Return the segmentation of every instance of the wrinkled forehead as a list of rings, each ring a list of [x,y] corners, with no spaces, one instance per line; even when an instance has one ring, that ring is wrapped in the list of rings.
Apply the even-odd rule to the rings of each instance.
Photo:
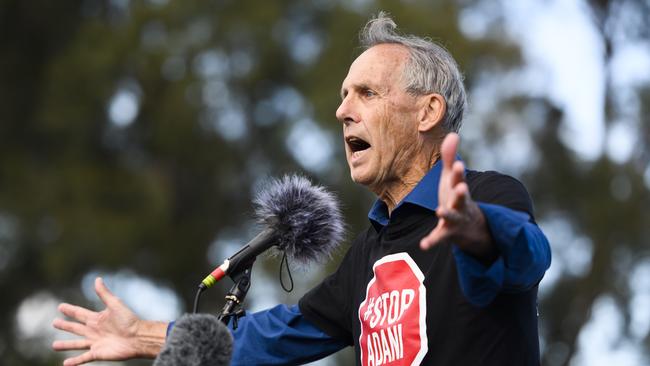
[[[367,82],[371,80],[377,82],[393,82],[401,80],[402,72],[405,64],[409,56],[408,48],[398,44],[380,44],[367,49],[352,62],[348,74],[341,87],[346,88],[346,82],[351,83],[356,83],[362,81]]]

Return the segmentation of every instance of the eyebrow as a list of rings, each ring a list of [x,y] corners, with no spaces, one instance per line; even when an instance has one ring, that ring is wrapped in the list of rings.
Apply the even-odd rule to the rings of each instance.
[[[357,90],[366,90],[371,89],[369,90],[374,90],[376,89],[372,87],[366,83],[360,83],[358,84],[354,84],[349,88],[345,88],[341,89],[340,94],[341,99],[344,99],[345,97],[346,92],[350,89]]]

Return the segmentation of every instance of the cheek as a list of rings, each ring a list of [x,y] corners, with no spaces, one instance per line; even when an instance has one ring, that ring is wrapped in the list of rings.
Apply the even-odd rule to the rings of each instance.
[[[385,151],[390,151],[394,149],[394,133],[399,132],[395,125],[393,120],[394,116],[390,107],[388,106],[384,106],[378,116],[377,120],[378,122],[377,127],[377,136],[380,143],[381,149]]]
[[[390,109],[387,107],[381,117],[378,131],[378,135],[383,152],[393,155],[398,153],[399,151],[408,150],[411,145],[415,144],[417,133],[409,116]]]

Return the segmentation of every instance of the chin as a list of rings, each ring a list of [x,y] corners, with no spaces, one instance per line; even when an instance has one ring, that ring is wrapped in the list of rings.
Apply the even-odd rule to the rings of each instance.
[[[355,172],[351,170],[350,176],[353,182],[364,186],[368,186],[373,183],[373,179],[372,178],[364,175],[360,172]]]

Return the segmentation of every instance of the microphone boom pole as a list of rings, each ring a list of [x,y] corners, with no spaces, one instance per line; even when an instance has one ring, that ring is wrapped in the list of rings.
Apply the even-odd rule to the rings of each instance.
[[[252,267],[254,260],[242,271],[232,276],[231,277],[235,283],[225,297],[226,301],[221,313],[217,318],[227,325],[232,317],[233,321],[233,330],[237,329],[238,323],[238,319],[243,316],[245,316],[245,312],[241,307],[242,304],[246,296],[251,284],[251,275]]]

